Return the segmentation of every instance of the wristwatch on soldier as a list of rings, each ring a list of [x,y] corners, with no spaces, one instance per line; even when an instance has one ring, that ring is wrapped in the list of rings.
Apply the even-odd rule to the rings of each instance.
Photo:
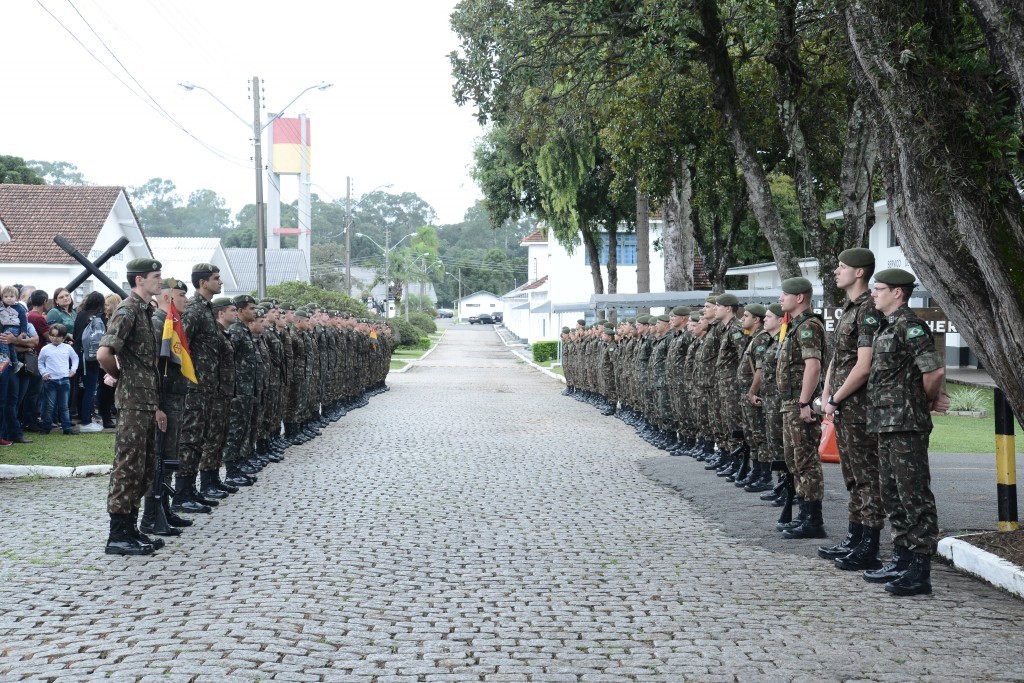
[[[805,403],[803,402],[799,402],[798,400],[798,405],[801,410],[804,408],[810,408],[811,404],[810,402]]]
[[[838,408],[840,406],[840,402],[836,402],[834,399],[834,396],[830,396],[829,400],[828,398],[828,403]]]

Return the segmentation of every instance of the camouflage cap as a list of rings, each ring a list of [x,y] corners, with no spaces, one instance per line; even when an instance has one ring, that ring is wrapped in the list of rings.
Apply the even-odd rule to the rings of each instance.
[[[744,308],[745,311],[756,317],[764,319],[767,310],[762,304],[754,303],[750,303],[752,304],[747,304]]]
[[[179,290],[183,292],[187,292],[188,288],[186,284],[180,280],[176,278],[165,278],[163,281],[163,289],[175,289]]]
[[[842,251],[839,255],[838,260],[842,263],[853,268],[874,267],[875,263],[875,257],[873,253],[870,249],[862,248],[853,248]]]
[[[781,318],[785,314],[780,303],[776,302],[771,304],[767,308],[767,310],[773,313],[777,317]]]
[[[220,272],[219,266],[209,263],[199,263],[193,265],[191,273],[196,274],[207,274]]]
[[[892,286],[911,286],[915,285],[916,276],[908,271],[897,268],[892,268],[875,273],[874,278],[877,282]]]
[[[215,297],[211,302],[211,307],[215,309],[223,308],[234,305],[232,299],[228,297]]]
[[[691,308],[684,306],[676,306],[671,311],[671,315],[679,317],[683,317],[687,316],[691,314]]]
[[[726,306],[738,306],[739,302],[738,298],[734,295],[730,293],[723,293],[717,297],[716,302],[717,305]]]
[[[231,303],[238,307],[243,307],[250,304],[257,304],[255,298],[250,295],[246,294],[239,294],[231,299]]]
[[[807,278],[801,277],[795,277],[793,278],[788,278],[782,282],[782,289],[785,294],[796,295],[811,292],[813,288],[811,283]]]
[[[162,266],[160,262],[152,258],[138,258],[127,262],[126,269],[128,273],[141,274],[147,274],[156,271],[161,270]]]

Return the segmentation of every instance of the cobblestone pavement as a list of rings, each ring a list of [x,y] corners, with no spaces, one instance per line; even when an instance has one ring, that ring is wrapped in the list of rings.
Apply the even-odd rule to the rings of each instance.
[[[0,675],[5,680],[312,681],[618,681],[1023,680],[1024,603],[939,567],[933,597],[898,599],[818,561],[738,542],[705,520],[678,494],[645,478],[637,464],[658,454],[621,425],[558,393],[562,386],[510,357],[489,327],[459,327],[422,366],[389,380],[393,388],[264,472],[256,486],[234,496],[153,557],[122,558],[103,555],[105,482],[98,479],[0,483]]]

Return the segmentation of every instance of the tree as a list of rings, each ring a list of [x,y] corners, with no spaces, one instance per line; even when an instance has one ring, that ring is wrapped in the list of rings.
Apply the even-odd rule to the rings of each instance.
[[[300,282],[289,282],[267,287],[267,296],[286,301],[290,301],[298,305],[309,303],[315,303],[328,310],[336,310],[345,312],[361,317],[368,315],[368,310],[363,303],[342,293],[328,291],[313,285]]]
[[[20,157],[0,155],[0,183],[13,184],[19,184],[42,185],[46,184],[44,179],[39,175],[33,167],[28,164]]]
[[[1022,128],[1019,80],[1001,66],[1018,64],[1020,44],[1007,45],[1005,37],[1021,30],[1021,11],[997,0],[986,7],[1001,8],[1008,23],[1004,29],[976,18],[962,2],[951,0],[920,0],[893,4],[884,0],[855,0],[842,7],[845,31],[867,117],[876,122],[880,168],[892,226],[923,284],[965,337],[1004,392],[1017,415],[1024,415],[1024,276],[1024,209],[1018,180],[1024,176],[1021,160]],[[995,57],[978,45],[996,45]],[[971,3],[984,15],[982,3]]]
[[[26,164],[35,171],[37,175],[45,180],[48,185],[89,185],[84,176],[73,163],[61,161],[53,162],[30,160]]]

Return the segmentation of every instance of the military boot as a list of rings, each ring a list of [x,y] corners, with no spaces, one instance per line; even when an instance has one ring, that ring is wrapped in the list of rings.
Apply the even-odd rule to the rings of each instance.
[[[789,486],[785,494],[785,502],[782,507],[782,511],[776,526],[776,531],[783,532],[791,528],[795,528],[802,525],[806,512],[802,499],[796,496],[792,486]],[[794,506],[798,507],[799,511],[794,520],[792,513]]]
[[[162,501],[151,495],[147,495],[144,499],[144,504],[142,517],[139,526],[139,530],[145,534],[153,534],[169,536],[176,536],[182,533],[180,529],[174,526],[167,520],[162,507]]]
[[[228,497],[229,493],[217,486],[217,476],[218,472],[215,470],[200,470],[200,492],[204,500],[199,502],[205,502],[205,499],[216,501],[224,499]]]
[[[226,463],[226,476],[225,483],[235,487],[246,487],[251,486],[256,482],[256,477],[247,475],[241,471],[237,462]]]
[[[930,572],[931,558],[930,554],[924,553],[912,553],[907,569],[897,578],[885,584],[885,590],[895,595],[902,596],[924,595],[931,594]]]
[[[165,541],[161,538],[157,537],[152,539],[144,534],[138,527],[139,509],[135,508],[130,515],[129,530],[142,545],[148,544],[155,550],[162,549],[165,545]]]
[[[741,448],[741,453],[737,458],[737,464],[733,471],[726,477],[726,481],[731,482],[740,487],[744,486],[746,482],[740,483],[736,483],[742,480],[748,475],[750,463],[749,454],[749,448],[744,444]]]
[[[761,475],[761,467],[762,463],[755,461],[750,462],[748,459],[748,466],[745,472],[743,470],[738,474],[734,485],[738,488],[743,488],[754,481],[758,480]]]
[[[110,514],[110,529],[105,548],[105,553],[115,555],[146,555],[154,553],[154,547],[150,544],[144,544],[136,537],[131,528],[132,521],[130,515],[124,514]]]
[[[894,545],[892,560],[876,570],[864,571],[863,576],[864,580],[870,583],[887,583],[894,580],[907,570],[914,555],[910,550],[902,546]]]
[[[220,469],[213,471],[213,484],[219,489],[229,494],[233,494],[238,492],[238,487],[224,481],[220,477]]]
[[[865,528],[858,523],[850,521],[848,527],[848,533],[844,539],[838,544],[831,546],[822,546],[817,549],[818,556],[824,559],[833,560],[844,556],[850,553],[861,542]]]
[[[165,518],[170,525],[179,528],[193,526],[192,520],[183,518],[174,513],[171,508],[171,498],[174,490],[171,484],[172,480],[171,474],[165,474],[164,479],[161,498],[161,502]]]
[[[200,504],[213,508],[219,506],[219,499],[209,498],[203,495],[203,494],[195,484],[194,478],[189,484],[191,488],[191,498]],[[222,493],[218,489],[218,493]]]
[[[766,492],[771,491],[774,485],[770,463],[766,462],[760,462],[761,470],[759,477],[745,486],[743,491],[754,493]]]
[[[838,569],[846,571],[859,570],[876,570],[882,567],[882,563],[878,555],[881,529],[875,529],[861,525],[863,533],[860,541],[847,555],[835,558],[835,564]]]
[[[798,527],[786,529],[782,533],[784,539],[799,539],[822,538],[827,537],[822,518],[822,501],[804,501],[803,505],[805,512],[803,521]]]
[[[173,512],[200,513],[206,514],[212,511],[211,507],[199,502],[193,494],[194,490],[194,481],[190,485],[189,477],[183,477],[180,472],[175,477],[175,484],[173,502],[171,509]]]

